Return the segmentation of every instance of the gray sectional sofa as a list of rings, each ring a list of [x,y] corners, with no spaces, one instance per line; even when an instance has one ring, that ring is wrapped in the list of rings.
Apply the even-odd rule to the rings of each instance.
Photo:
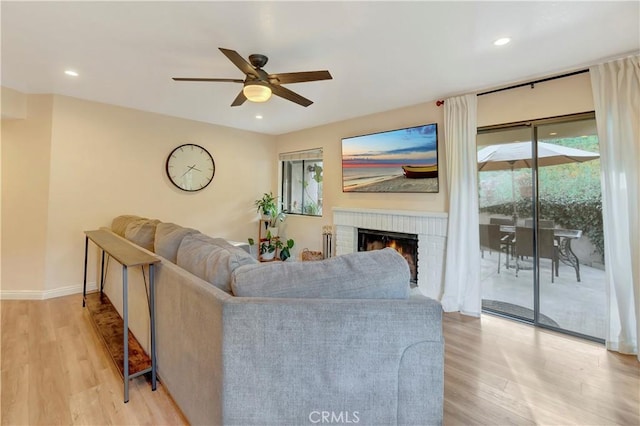
[[[156,320],[158,377],[192,425],[297,425],[327,423],[357,423],[365,425],[420,425],[441,424],[443,416],[443,341],[440,303],[427,298],[409,295],[409,270],[404,258],[391,249],[351,254],[313,262],[281,262],[259,263],[247,252],[222,239],[208,237],[195,230],[134,216],[121,216],[114,219],[111,230],[128,241],[162,256],[156,270]],[[148,314],[142,274],[130,271],[130,330],[148,348]],[[120,275],[108,272],[105,290],[119,310],[121,286],[115,285]]]

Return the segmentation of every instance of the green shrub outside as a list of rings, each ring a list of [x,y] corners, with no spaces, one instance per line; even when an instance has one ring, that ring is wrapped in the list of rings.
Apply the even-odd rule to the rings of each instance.
[[[600,256],[604,256],[604,240],[602,220],[601,197],[577,200],[570,197],[545,198],[539,197],[540,217],[551,220],[562,228],[583,230],[583,235],[589,238]],[[505,203],[498,205],[488,206],[480,209],[481,212],[511,216],[513,212],[513,203]],[[531,217],[532,207],[531,199],[520,199],[516,204],[517,213],[519,217]]]

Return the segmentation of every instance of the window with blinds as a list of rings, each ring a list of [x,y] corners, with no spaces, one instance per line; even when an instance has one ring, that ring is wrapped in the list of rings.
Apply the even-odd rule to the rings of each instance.
[[[323,152],[321,148],[308,150],[285,153],[281,153],[279,157],[282,169],[282,177],[281,188],[282,192],[283,209],[290,214],[296,214],[314,216],[322,216],[323,161]]]

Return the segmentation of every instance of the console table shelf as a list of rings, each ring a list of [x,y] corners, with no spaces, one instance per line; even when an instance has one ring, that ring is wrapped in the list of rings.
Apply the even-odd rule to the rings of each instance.
[[[91,319],[98,333],[107,349],[121,376],[124,378],[124,346],[123,341],[124,337],[123,326],[123,321],[119,314],[108,298],[104,293],[97,292],[87,294],[85,299],[87,308]],[[150,358],[133,335],[129,332],[128,339],[129,355],[128,359],[129,369],[129,376],[132,377],[151,371],[152,363]]]

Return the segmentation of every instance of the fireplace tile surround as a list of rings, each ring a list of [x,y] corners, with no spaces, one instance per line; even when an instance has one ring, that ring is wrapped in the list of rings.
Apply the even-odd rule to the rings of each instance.
[[[394,210],[346,208],[333,208],[333,223],[335,235],[335,245],[336,255],[356,252],[358,243],[357,232],[358,228],[414,234],[418,235],[418,288],[421,293],[429,297],[438,299],[441,292],[444,269],[448,214],[439,212],[400,211]]]

